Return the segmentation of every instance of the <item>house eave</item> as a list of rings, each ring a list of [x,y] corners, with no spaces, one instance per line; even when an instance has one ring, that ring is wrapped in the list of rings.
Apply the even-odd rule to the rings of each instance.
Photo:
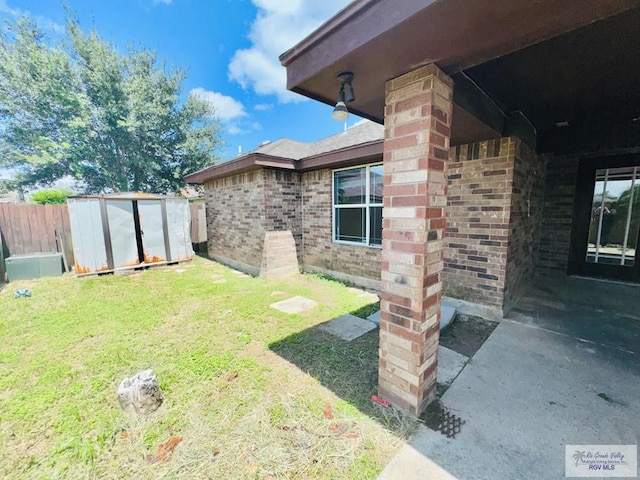
[[[302,172],[327,168],[339,168],[366,163],[373,161],[382,159],[384,141],[381,139],[349,147],[304,158],[297,163],[297,170]]]
[[[209,181],[230,176],[257,170],[261,168],[277,168],[285,170],[296,170],[296,160],[288,158],[262,154],[258,153],[254,153],[219,164],[208,167],[185,177],[185,182],[189,184],[203,184]]]
[[[265,168],[302,172],[327,168],[339,168],[374,162],[382,159],[383,149],[383,139],[380,139],[327,152],[314,155],[298,160],[261,154],[251,154],[217,165],[212,166],[185,177],[186,182],[192,184],[203,184],[209,181],[258,170]]]
[[[353,71],[356,100],[348,106],[351,112],[379,123],[384,119],[384,88],[386,82],[426,64],[434,63],[448,75],[458,77],[469,70],[560,37],[638,8],[638,0],[611,0],[586,3],[561,0],[543,0],[536,2],[521,0],[402,0],[356,0],[279,58],[287,73],[287,89],[329,105],[335,104],[337,92],[336,75],[344,71]],[[466,111],[465,122],[453,121],[451,138],[459,144],[473,142],[483,135],[487,138],[508,134],[510,130],[508,123],[512,109],[535,115],[517,106],[521,103],[529,103],[536,98],[536,77],[531,75],[531,83],[521,97],[513,99],[501,91],[499,95],[489,95],[485,89],[464,88],[464,97],[454,89],[454,109]],[[568,47],[561,55],[570,54],[565,60],[553,59],[554,74],[562,76],[563,72],[575,70],[578,81],[582,75],[592,76],[579,55],[571,55]],[[551,98],[567,98],[573,90],[573,83],[564,81],[545,87]],[[520,67],[526,70],[527,58],[523,57],[521,63],[511,65],[502,78],[505,85],[512,78],[522,80],[518,75]],[[546,116],[559,118],[571,111],[564,103],[558,107]],[[551,120],[546,117],[533,124],[537,128],[546,128]],[[484,134],[473,118],[486,125]],[[632,36],[632,31],[613,34]],[[549,65],[543,63],[539,68],[544,71]],[[579,106],[584,103],[581,97],[575,103]],[[633,40],[623,44],[633,47]],[[606,72],[601,75],[606,85]]]

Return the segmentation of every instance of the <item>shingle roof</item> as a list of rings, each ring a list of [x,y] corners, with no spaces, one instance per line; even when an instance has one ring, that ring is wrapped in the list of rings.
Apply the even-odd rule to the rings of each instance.
[[[350,156],[342,150],[355,148],[359,150],[358,154],[366,156],[381,155],[382,151],[381,143],[384,137],[384,127],[373,122],[366,120],[340,133],[313,143],[305,143],[287,139],[282,139],[264,144],[253,150],[225,162],[207,167],[184,178],[189,183],[202,183],[208,179],[226,176],[258,166],[264,166],[297,170],[305,163],[310,162],[306,168],[314,168],[311,164],[317,167],[319,158],[332,156],[335,151],[340,158],[336,161],[341,162],[345,161],[344,155]]]
[[[258,153],[273,156],[293,159],[297,160],[305,156],[310,144],[300,142],[288,139],[279,139],[279,140],[262,145],[256,149],[247,153],[247,155],[254,153]]]
[[[343,132],[338,134],[321,140],[314,143],[309,144],[309,151],[306,157],[328,152],[383,139],[384,135],[384,127],[376,123],[367,120],[350,128]]]
[[[384,127],[376,123],[366,120],[340,133],[320,140],[312,143],[305,143],[287,139],[281,139],[267,144],[247,153],[246,155],[256,153],[298,160],[308,157],[328,152],[369,142],[383,139],[384,133]]]

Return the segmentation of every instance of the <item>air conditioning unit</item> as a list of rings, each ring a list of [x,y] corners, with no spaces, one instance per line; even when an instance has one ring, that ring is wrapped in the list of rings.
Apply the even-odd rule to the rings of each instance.
[[[6,271],[9,281],[12,281],[45,277],[62,276],[63,270],[62,253],[31,253],[29,254],[14,255],[5,259]]]

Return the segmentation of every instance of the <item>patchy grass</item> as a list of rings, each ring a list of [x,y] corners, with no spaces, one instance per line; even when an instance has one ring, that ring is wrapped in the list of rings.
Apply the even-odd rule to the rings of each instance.
[[[0,295],[0,477],[16,479],[65,478],[170,478],[307,479],[373,479],[417,424],[393,411],[376,410],[369,399],[376,391],[377,335],[375,331],[353,342],[343,342],[313,328],[320,323],[348,312],[371,312],[372,297],[315,275],[279,282],[242,276],[216,263],[197,257],[193,264],[153,269],[131,275],[83,278],[68,277],[11,283]],[[115,392],[121,378],[152,367],[167,398],[160,410],[146,417],[126,416],[119,408]],[[319,306],[302,314],[288,315],[271,308],[268,304],[297,295],[312,298]],[[161,443],[178,436],[183,438],[165,463],[148,461]],[[21,287],[32,288],[33,297],[13,299],[12,292]]]

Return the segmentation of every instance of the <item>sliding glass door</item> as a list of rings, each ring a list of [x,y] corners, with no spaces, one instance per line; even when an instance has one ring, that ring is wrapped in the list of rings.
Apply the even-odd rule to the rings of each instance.
[[[630,281],[640,281],[640,269],[638,265],[637,246],[640,228],[640,159],[631,157],[614,157],[583,162],[579,170],[572,240],[572,252],[570,264],[571,273]]]

